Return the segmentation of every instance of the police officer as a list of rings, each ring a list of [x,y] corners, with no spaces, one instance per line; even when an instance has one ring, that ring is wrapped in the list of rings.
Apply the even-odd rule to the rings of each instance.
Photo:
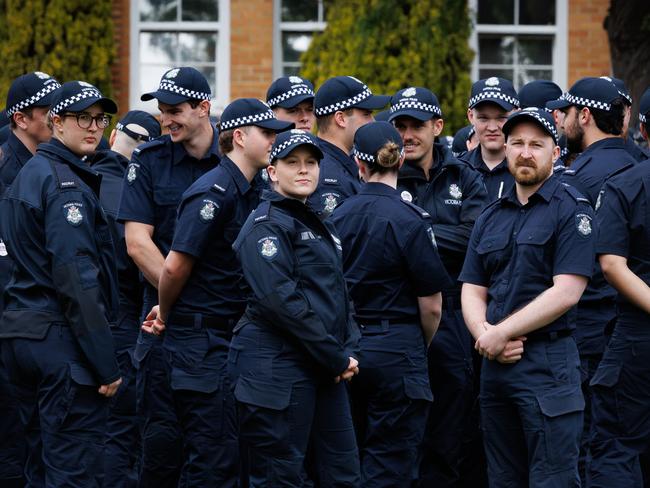
[[[647,258],[650,239],[650,224],[648,209],[650,186],[650,167],[647,161],[610,177],[603,188],[600,207],[596,215],[599,227],[606,230],[599,234],[596,249],[605,278],[618,292],[618,304],[619,316],[600,363],[591,381],[592,393],[592,430],[590,440],[591,460],[588,471],[588,487],[644,487],[640,457],[650,446],[650,420],[647,409],[650,398],[650,370],[647,359],[650,352],[650,333],[647,327],[650,311],[650,269]]]
[[[625,142],[621,137],[624,121],[624,105],[617,89],[610,81],[600,78],[583,78],[575,83],[559,100],[547,103],[550,109],[559,109],[564,112],[563,127],[570,152],[580,154],[562,174],[562,180],[579,190],[589,201],[593,208],[599,210],[598,196],[605,179],[611,174],[636,162],[625,149]],[[600,268],[596,266],[594,274],[577,308],[576,339],[580,353],[584,377],[583,390],[587,404],[585,411],[585,425],[581,446],[581,473],[583,477],[590,422],[590,394],[589,383],[602,356],[606,340],[606,330],[614,323],[616,316],[616,292],[605,281]]]
[[[578,455],[584,401],[580,387],[579,355],[571,332],[575,326],[571,309],[578,301],[592,272],[594,252],[593,213],[588,201],[573,188],[563,185],[553,173],[553,160],[559,156],[558,137],[551,114],[537,108],[527,108],[510,116],[503,127],[508,165],[515,178],[515,187],[485,209],[476,222],[461,275],[463,316],[476,341],[476,348],[484,358],[481,373],[480,405],[490,487],[536,486],[553,487],[580,486],[578,471]]]
[[[478,141],[474,127],[472,125],[468,125],[458,130],[454,135],[452,146],[452,154],[457,158],[474,149],[478,145]]]
[[[54,135],[50,143],[40,145],[35,156],[21,170],[1,203],[0,219],[8,250],[14,261],[14,272],[5,293],[6,304],[0,325],[3,359],[17,393],[23,421],[27,424],[28,459],[25,473],[27,486],[100,486],[97,478],[101,475],[104,427],[108,410],[108,397],[115,395],[121,381],[109,326],[115,319],[117,308],[117,284],[114,264],[115,256],[107,220],[98,198],[101,177],[81,159],[93,153],[103,132],[117,108],[113,101],[105,97],[92,85],[83,81],[71,81],[58,88],[51,101],[50,118]]]
[[[519,108],[519,99],[511,81],[503,78],[491,77],[476,82],[472,85],[471,96],[469,100],[468,117],[470,124],[474,126],[479,142],[478,147],[461,157],[482,174],[490,202],[504,195],[514,184],[513,176],[509,173],[504,150],[504,137],[501,129],[509,114]]]
[[[359,333],[351,320],[346,287],[341,264],[341,245],[332,225],[322,221],[304,202],[317,186],[319,161],[323,156],[315,137],[306,132],[294,130],[279,134],[273,146],[268,171],[275,191],[266,193],[262,202],[245,223],[234,245],[246,279],[253,292],[244,315],[236,327],[230,350],[229,365],[238,407],[241,439],[249,446],[251,487],[282,486],[306,486],[304,465],[308,442],[313,450],[313,482],[320,487],[359,486],[359,461],[346,386],[340,381],[349,379],[359,371],[355,352]]]
[[[480,173],[465,162],[457,160],[445,145],[433,143],[443,129],[444,123],[437,97],[425,87],[410,87],[399,91],[391,99],[391,120],[404,140],[405,162],[399,172],[397,185],[403,199],[415,203],[430,214],[441,259],[452,280],[443,292],[444,304],[440,330],[428,351],[430,382],[435,402],[432,406],[421,452],[420,475],[420,486],[439,486],[454,485],[461,477],[460,467],[462,459],[472,457],[474,453],[464,452],[463,444],[471,438],[477,439],[477,451],[480,447],[477,422],[472,422],[472,408],[476,400],[472,340],[463,321],[460,306],[460,286],[456,281],[462,265],[474,221],[489,200]]]
[[[0,196],[6,192],[22,167],[33,155],[39,143],[49,141],[52,132],[47,123],[47,111],[54,92],[60,85],[55,79],[42,72],[24,74],[13,81],[7,96],[7,111],[3,111],[8,132],[7,139],[0,148]],[[16,396],[12,391],[0,357],[0,486],[22,486],[24,482],[22,478],[25,449],[23,427],[20,421]],[[10,278],[12,267],[12,262],[7,252],[6,246],[0,231],[0,315],[3,307],[3,292]]]
[[[309,199],[311,205],[324,219],[346,198],[357,193],[361,187],[357,167],[351,155],[354,134],[359,127],[373,120],[372,110],[384,107],[389,102],[389,97],[373,95],[370,89],[361,81],[351,76],[339,76],[326,80],[316,93],[314,103],[318,130],[319,144],[325,156],[321,162],[318,187]]]
[[[159,309],[155,309],[144,326],[145,330],[156,333],[166,328],[164,342],[166,373],[170,380],[174,403],[183,433],[185,486],[202,487],[206,486],[235,487],[238,479],[238,450],[235,408],[226,369],[231,332],[244,311],[247,298],[241,283],[243,276],[232,245],[244,222],[258,204],[258,192],[250,185],[254,177],[267,163],[276,132],[292,127],[294,123],[279,121],[269,107],[257,99],[245,98],[236,100],[226,107],[221,118],[219,140],[223,157],[219,165],[192,184],[182,197],[171,249],[166,258],[159,284]]]
[[[140,96],[145,101],[157,98],[162,124],[170,133],[135,148],[125,176],[118,219],[125,223],[125,235],[128,252],[146,279],[144,299],[144,307],[147,312],[158,302],[157,288],[164,261],[172,243],[177,207],[185,190],[201,176],[218,164],[218,135],[209,118],[211,92],[207,80],[197,69],[189,67],[172,68],[163,74],[158,90]],[[137,371],[137,390],[139,409],[143,418],[143,455],[140,481],[143,486],[176,486],[182,465],[180,431],[164,361],[159,336],[141,332],[134,354]]]
[[[118,393],[112,398],[106,428],[104,463],[104,486],[119,487],[132,487],[137,477],[138,449],[140,445],[136,407],[135,369],[131,361],[138,335],[143,296],[143,287],[137,267],[127,254],[123,225],[117,221],[117,217],[123,181],[133,150],[139,145],[160,136],[161,131],[159,122],[151,115],[143,111],[135,110],[126,113],[116,125],[109,138],[112,150],[98,151],[92,158],[91,167],[102,176],[100,201],[108,219],[116,252],[119,287],[119,311],[115,325],[111,329],[123,381]]]
[[[314,126],[315,122],[314,108],[313,104],[315,94],[313,85],[310,81],[297,76],[291,76],[277,78],[270,86],[267,91],[266,98],[266,102],[272,109],[279,120],[294,122],[295,128],[311,132]]]
[[[423,436],[432,395],[428,379],[426,351],[438,327],[442,306],[441,290],[449,284],[447,274],[439,258],[429,215],[422,209],[401,199],[396,188],[398,170],[403,161],[403,141],[396,129],[389,122],[371,122],[357,130],[354,141],[354,155],[365,183],[360,193],[349,198],[336,209],[330,218],[340,235],[345,276],[354,305],[355,317],[362,330],[359,358],[364,367],[352,383],[353,397],[361,461],[362,487],[411,487],[417,476],[418,452]]]

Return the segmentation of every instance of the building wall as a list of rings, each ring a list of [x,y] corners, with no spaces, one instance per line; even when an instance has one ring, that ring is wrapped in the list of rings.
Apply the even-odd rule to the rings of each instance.
[[[608,11],[610,0],[569,0],[568,39],[568,80],[569,86],[579,79],[586,76],[594,76],[611,75],[610,55],[608,38],[603,23]]]
[[[265,99],[266,91],[273,78],[273,0],[231,0],[231,39],[230,43],[231,53],[231,62],[230,89],[231,99],[243,97],[252,97]]]
[[[117,102],[120,115],[126,113],[129,109],[129,51],[130,45],[129,41],[130,35],[130,0],[113,0],[113,9],[112,14],[114,26],[114,35],[116,54],[115,61],[111,69],[113,88],[113,98]]]

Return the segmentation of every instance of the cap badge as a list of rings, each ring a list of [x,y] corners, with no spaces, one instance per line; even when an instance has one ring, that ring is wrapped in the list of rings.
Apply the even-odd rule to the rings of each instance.
[[[499,84],[499,79],[496,77],[490,77],[485,81],[485,85],[488,86],[492,87],[500,85]]]
[[[165,78],[170,79],[172,79],[176,77],[180,71],[180,69],[179,68],[175,68],[170,70],[165,74]]]
[[[84,81],[79,81],[78,84],[83,87],[88,88],[95,88],[91,84]]]
[[[51,78],[49,77],[51,76],[46,73],[40,71],[36,71],[35,74],[38,78],[42,79],[46,79]]]
[[[403,191],[402,191],[400,195],[402,199],[403,200],[407,202],[412,202],[413,200],[411,193],[405,190]]]
[[[414,97],[416,94],[416,88],[412,87],[406,89],[402,92],[402,96],[405,97]]]
[[[291,134],[296,134],[301,135],[307,133],[304,130],[300,129],[291,129]]]
[[[294,84],[303,83],[303,81],[300,77],[296,76],[290,76],[289,79],[290,83]]]

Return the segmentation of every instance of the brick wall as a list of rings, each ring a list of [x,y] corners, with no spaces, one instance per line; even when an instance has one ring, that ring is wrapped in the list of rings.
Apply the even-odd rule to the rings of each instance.
[[[273,0],[231,0],[231,38],[230,42],[231,54],[230,95],[232,99],[243,97],[252,97],[264,99],[268,87],[272,81],[273,73]]]
[[[607,34],[603,26],[603,22],[607,14],[610,0],[569,0],[568,37],[569,41],[568,52],[568,80],[569,86],[579,79],[586,76],[599,76],[611,74],[610,52]]]
[[[123,114],[127,112],[129,108],[129,45],[130,27],[130,0],[113,0],[113,7],[112,16],[114,24],[114,35],[116,54],[114,63],[111,69],[113,92],[113,98],[118,104],[119,113]]]

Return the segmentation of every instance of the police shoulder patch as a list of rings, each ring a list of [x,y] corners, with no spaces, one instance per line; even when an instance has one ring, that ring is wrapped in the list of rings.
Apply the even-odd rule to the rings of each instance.
[[[417,213],[420,217],[424,219],[428,219],[430,218],[430,214],[426,211],[418,206],[410,202],[403,199],[402,198],[402,202],[406,205],[412,210]]]
[[[214,201],[209,199],[205,199],[202,201],[202,205],[199,211],[199,215],[201,220],[206,223],[212,221],[214,218],[216,209],[220,206]]]
[[[137,176],[137,171],[140,166],[139,164],[135,163],[130,163],[127,168],[127,174],[126,178],[129,185],[132,185],[135,180],[136,180]]]
[[[7,249],[5,244],[3,240],[1,238],[0,240],[0,257],[4,257],[8,255]]]
[[[68,223],[76,227],[80,225],[83,221],[84,217],[82,211],[83,207],[83,203],[78,201],[69,201],[62,206],[63,213],[65,218]]]
[[[278,253],[279,249],[279,241],[277,237],[269,235],[261,238],[257,242],[258,251],[262,257],[268,260],[273,260]]]
[[[339,203],[340,194],[333,192],[329,192],[321,194],[321,202],[324,211],[329,213],[333,212]]]
[[[134,149],[133,154],[137,155],[138,154],[151,150],[158,147],[165,146],[166,139],[164,136],[141,144]]]
[[[575,215],[576,226],[577,230],[580,235],[585,236],[589,236],[592,232],[592,224],[591,226],[592,217],[584,213],[579,213]]]

